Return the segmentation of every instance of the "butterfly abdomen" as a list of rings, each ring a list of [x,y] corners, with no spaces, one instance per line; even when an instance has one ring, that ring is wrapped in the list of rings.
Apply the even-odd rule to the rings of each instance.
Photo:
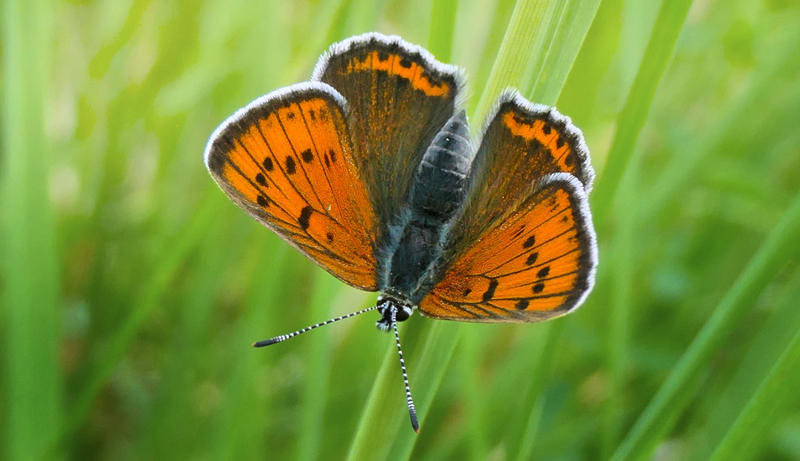
[[[471,150],[469,142],[469,132],[465,112],[461,111],[450,119],[435,137],[423,156],[415,174],[414,182],[410,190],[409,205],[413,218],[428,220],[433,224],[443,224],[451,219],[464,200],[467,177],[471,161]]]
[[[442,251],[442,243],[449,229],[449,225],[464,201],[472,153],[469,141],[469,131],[465,113],[461,111],[450,119],[433,139],[417,168],[409,194],[408,203],[402,217],[394,248],[391,252],[386,288],[391,292],[414,302],[421,299],[432,267]]]

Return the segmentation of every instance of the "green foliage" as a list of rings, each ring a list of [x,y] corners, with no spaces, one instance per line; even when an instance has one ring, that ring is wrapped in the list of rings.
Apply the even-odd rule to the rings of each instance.
[[[5,459],[580,459],[800,459],[799,343],[800,246],[800,3],[794,0],[641,2],[632,0],[306,0],[297,2],[106,0],[96,1],[3,1],[0,184],[0,452]],[[467,69],[471,99],[465,102],[475,127],[503,88],[514,85],[535,102],[555,104],[584,131],[599,178],[591,201],[599,229],[600,263],[596,289],[579,312],[553,322],[528,325],[476,325],[434,321],[415,315],[400,328],[421,425],[419,436],[410,430],[394,341],[373,327],[376,316],[364,315],[266,349],[251,349],[250,343],[375,304],[375,295],[355,291],[327,275],[228,201],[206,173],[201,157],[207,137],[224,118],[259,95],[308,78],[317,58],[333,41],[371,30],[398,34]]]

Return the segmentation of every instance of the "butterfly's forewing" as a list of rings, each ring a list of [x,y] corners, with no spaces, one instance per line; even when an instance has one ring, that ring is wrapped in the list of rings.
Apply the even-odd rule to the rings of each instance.
[[[345,120],[346,102],[338,92],[324,83],[313,82],[294,85],[262,97],[238,112],[219,127],[209,141],[205,156],[207,166],[218,184],[239,206],[328,271],[346,283],[365,290],[376,290],[376,265],[374,236],[378,225],[354,155],[353,146]]]
[[[349,39],[332,46],[330,52],[322,57],[315,70],[313,79],[330,84],[344,96],[349,105],[348,121],[361,169],[382,228],[378,240],[386,233],[386,228],[399,213],[406,199],[415,169],[433,138],[455,111],[456,102],[462,83],[456,67],[439,63],[424,49],[407,43],[398,37],[387,37],[374,32]]]
[[[585,194],[579,181],[568,174],[556,173],[544,177],[537,190],[507,214],[502,222],[489,227],[466,251],[457,255],[441,279],[421,302],[419,308],[427,316],[445,319],[493,322],[540,321],[565,314],[581,303],[592,286],[596,261],[594,234]]]
[[[422,313],[431,317],[460,320],[496,322],[539,321],[561,315],[578,306],[592,287],[597,259],[594,231],[586,197],[594,175],[580,131],[554,109],[531,104],[516,93],[505,93],[490,117],[471,171],[471,182],[467,200],[451,231],[434,285],[419,306]]]

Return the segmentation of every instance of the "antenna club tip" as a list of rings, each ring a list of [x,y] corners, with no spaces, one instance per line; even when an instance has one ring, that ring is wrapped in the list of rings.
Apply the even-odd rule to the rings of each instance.
[[[252,346],[257,348],[262,347],[268,346],[279,342],[281,341],[278,336],[277,338],[272,338],[264,340],[258,341],[252,344]]]
[[[414,431],[418,434],[420,429],[419,425],[418,420],[415,413],[411,413],[411,424]]]

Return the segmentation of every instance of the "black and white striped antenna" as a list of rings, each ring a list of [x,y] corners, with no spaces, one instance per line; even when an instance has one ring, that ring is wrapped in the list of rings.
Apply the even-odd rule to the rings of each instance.
[[[253,343],[253,347],[263,347],[278,343],[299,335],[306,332],[317,328],[326,325],[374,310],[378,308],[378,306],[374,306],[369,308],[365,309],[339,317],[333,318],[324,322],[318,323],[288,334],[275,337]]]
[[[419,433],[419,425],[415,407],[412,397],[406,368],[401,347],[397,325],[397,307],[393,305],[389,305],[390,313],[390,325],[393,330],[405,388],[407,404],[412,427],[415,432]],[[263,347],[278,343],[294,337],[311,330],[345,319],[359,315],[379,308],[379,305],[334,318],[320,323],[315,324],[294,332],[259,341],[253,343],[253,347]],[[385,320],[386,311],[383,311]]]
[[[417,416],[410,389],[409,382],[401,348],[396,319],[396,315],[397,311],[396,308],[392,308],[391,315],[391,322],[393,329],[403,377],[409,413],[413,430],[417,433],[419,433],[419,425]]]

